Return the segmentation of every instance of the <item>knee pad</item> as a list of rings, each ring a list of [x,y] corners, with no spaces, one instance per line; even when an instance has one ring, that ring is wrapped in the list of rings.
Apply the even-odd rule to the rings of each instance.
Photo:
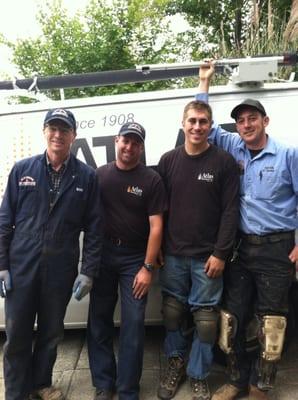
[[[175,298],[171,296],[165,296],[163,297],[162,306],[162,311],[164,322],[165,327],[169,330],[172,331],[178,330],[181,326],[185,316],[187,308],[187,306],[180,302]]]
[[[261,353],[258,368],[258,387],[263,390],[268,390],[273,388],[277,369],[276,366],[276,362],[280,360],[285,337],[286,325],[286,318],[282,316],[270,315],[265,315],[260,318],[261,325],[259,338],[261,347]]]
[[[218,345],[225,354],[231,354],[234,350],[233,348],[234,344],[234,340],[238,327],[238,321],[236,317],[232,314],[225,310],[220,310],[220,329]]]
[[[281,357],[285,336],[286,327],[287,323],[285,316],[266,315],[261,317],[260,340],[261,347],[262,349],[261,353],[261,357],[265,360],[272,362],[278,361]]]
[[[216,342],[218,330],[218,324],[219,314],[218,310],[214,307],[203,307],[193,311],[193,317],[199,339],[205,343],[212,344],[212,345]]]

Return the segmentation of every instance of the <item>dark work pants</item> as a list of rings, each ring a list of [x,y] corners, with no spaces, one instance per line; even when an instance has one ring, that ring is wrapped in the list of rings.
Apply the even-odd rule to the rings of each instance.
[[[137,400],[139,396],[139,383],[142,372],[144,341],[144,325],[145,309],[147,298],[146,296],[141,299],[134,299],[132,292],[132,287],[135,276],[144,262],[144,252],[138,252],[134,250],[117,246],[108,243],[104,245],[102,263],[99,276],[95,281],[90,297],[89,319],[87,332],[89,359],[93,385],[98,389],[117,390],[119,400]],[[121,320],[118,359],[118,369],[116,365],[113,344],[114,325],[113,317],[118,295],[118,284],[120,288],[121,308]]]
[[[51,266],[41,265],[39,269],[38,276],[24,277],[23,285],[16,287],[9,293],[5,303],[6,325],[6,334],[7,338],[4,347],[5,400],[25,400],[31,391],[40,388],[50,386],[52,382],[52,371],[56,359],[58,343],[62,340],[64,327],[63,322],[67,305],[70,299],[73,282],[76,272],[68,271],[63,277],[51,276]],[[34,336],[33,328],[37,316],[37,330]]]
[[[254,313],[260,316],[267,315],[279,315],[286,316],[288,312],[288,300],[289,290],[292,282],[294,270],[294,266],[287,257],[294,246],[294,237],[293,240],[282,240],[276,243],[267,243],[259,245],[252,244],[242,241],[239,250],[239,254],[238,258],[227,266],[225,273],[224,296],[224,307],[238,318],[238,328],[235,340],[235,349],[238,365],[240,372],[240,378],[232,383],[241,388],[246,388],[249,383],[257,385],[257,374],[256,367],[258,354],[247,354],[245,351],[245,328]]]

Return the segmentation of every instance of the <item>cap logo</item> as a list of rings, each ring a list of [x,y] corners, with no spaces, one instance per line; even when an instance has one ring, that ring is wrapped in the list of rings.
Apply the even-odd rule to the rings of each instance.
[[[62,116],[68,118],[68,116],[67,112],[63,109],[57,109],[52,112],[52,116],[57,115]]]
[[[128,129],[134,129],[141,133],[142,133],[142,129],[141,128],[138,124],[132,123],[128,125],[127,128]]]

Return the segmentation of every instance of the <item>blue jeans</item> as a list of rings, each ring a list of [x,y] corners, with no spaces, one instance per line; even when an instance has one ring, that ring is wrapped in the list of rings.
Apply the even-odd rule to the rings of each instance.
[[[163,295],[168,295],[174,297],[180,302],[189,306],[191,312],[201,307],[208,306],[216,306],[220,302],[223,288],[222,277],[214,279],[209,278],[204,271],[204,262],[196,258],[189,257],[165,256],[165,265],[160,271],[160,280]],[[193,336],[191,348],[187,368],[187,375],[192,378],[203,379],[209,374],[211,365],[213,358],[212,345],[200,341],[195,329]],[[167,357],[179,356],[185,359],[188,350],[189,340],[185,336],[180,329],[175,331],[167,331],[165,342],[165,352]]]
[[[115,245],[105,242],[102,258],[102,263],[99,276],[95,281],[90,296],[89,316],[87,333],[89,360],[93,385],[98,389],[105,389],[113,391],[116,387],[119,400],[137,400],[139,396],[139,383],[142,372],[144,341],[144,322],[147,297],[140,299],[134,299],[132,291],[132,287],[135,276],[144,262],[144,252]],[[118,363],[117,369],[113,345],[113,339],[114,329],[113,316],[118,297],[118,286],[120,287],[121,309],[121,321],[119,342]]]

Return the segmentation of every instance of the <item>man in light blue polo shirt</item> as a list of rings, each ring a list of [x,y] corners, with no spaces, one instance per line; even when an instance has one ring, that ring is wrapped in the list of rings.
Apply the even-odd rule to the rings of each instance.
[[[224,309],[221,313],[221,330],[219,344],[227,355],[230,375],[229,383],[223,386],[213,395],[212,400],[233,400],[243,392],[249,390],[249,399],[268,399],[267,391],[273,387],[276,373],[276,363],[280,359],[283,345],[288,309],[288,293],[293,277],[295,263],[298,259],[298,245],[295,245],[295,231],[298,227],[297,207],[298,201],[298,148],[290,148],[272,139],[266,132],[269,121],[266,111],[259,101],[252,99],[246,99],[232,110],[231,117],[235,120],[238,133],[229,133],[214,123],[210,133],[209,140],[231,153],[238,163],[240,172],[240,218],[239,233],[233,258],[225,272],[225,284]],[[258,323],[258,337],[261,345],[258,353],[248,354],[245,349],[245,328],[254,314]],[[199,92],[196,97],[197,100],[208,101],[208,92],[210,80],[214,73],[213,63],[208,63],[200,68]]]

